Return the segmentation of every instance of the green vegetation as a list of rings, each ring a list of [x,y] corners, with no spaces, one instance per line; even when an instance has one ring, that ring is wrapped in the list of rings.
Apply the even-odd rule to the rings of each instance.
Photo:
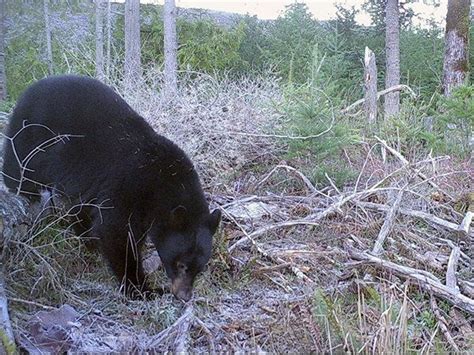
[[[314,183],[327,183],[326,174],[332,177],[337,185],[342,185],[354,175],[345,164],[340,164],[341,154],[358,141],[365,123],[361,115],[349,118],[339,115],[340,109],[362,97],[363,52],[366,45],[376,53],[380,88],[384,88],[384,43],[382,1],[369,0],[365,9],[371,14],[374,25],[370,27],[358,25],[355,20],[358,10],[339,6],[337,16],[333,21],[319,22],[313,18],[305,4],[299,3],[290,4],[276,21],[262,21],[250,16],[244,16],[232,26],[220,26],[208,19],[178,20],[179,48],[178,53],[180,69],[207,73],[214,76],[222,74],[233,77],[270,75],[280,77],[284,100],[276,104],[284,114],[281,135],[296,136],[318,136],[314,138],[286,140],[289,158],[297,158]],[[434,23],[425,29],[412,26],[413,12],[402,12],[401,53],[401,68],[402,82],[413,88],[418,95],[416,101],[402,95],[402,110],[399,117],[380,124],[375,133],[383,136],[407,154],[431,150],[465,157],[470,154],[469,137],[472,130],[472,86],[461,89],[447,101],[439,95],[444,43],[442,37],[444,30]],[[41,13],[39,4],[10,4],[9,13],[20,13],[21,24],[7,43],[7,73],[10,102],[2,104],[2,110],[9,110],[23,89],[32,82],[46,75],[47,67],[44,58],[42,22],[41,15],[31,22],[32,17]],[[54,12],[53,41],[54,73],[70,72],[94,75],[94,18],[92,5],[76,4],[68,9],[57,2],[50,10]],[[161,67],[163,62],[163,40],[162,7],[147,5],[142,7],[142,57],[144,67]],[[123,16],[114,16],[114,29],[112,43],[113,62],[110,76],[119,80],[124,47]]]

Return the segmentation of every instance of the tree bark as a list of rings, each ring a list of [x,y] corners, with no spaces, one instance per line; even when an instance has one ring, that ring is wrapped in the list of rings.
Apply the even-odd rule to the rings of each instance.
[[[104,81],[104,46],[103,23],[103,7],[104,3],[103,0],[95,0],[96,20],[96,61],[95,65],[96,73],[96,77],[100,80]]]
[[[111,0],[107,0],[106,24],[107,41],[106,48],[106,76],[108,80],[110,79],[111,69],[111,43],[112,39],[111,30]]]
[[[364,100],[365,111],[369,126],[373,126],[376,122],[377,116],[377,71],[375,55],[367,46],[365,49],[365,58],[364,62],[365,66],[364,73],[365,97]]]
[[[0,102],[6,99],[7,95],[6,69],[5,62],[5,45],[6,29],[5,25],[6,9],[6,5],[5,7],[6,0],[0,0]]]
[[[452,91],[452,89],[465,83],[469,80],[469,37],[470,15],[471,0],[449,0],[446,21],[445,44],[445,49],[443,71],[443,91],[444,95],[449,96]]]
[[[399,43],[400,39],[399,22],[399,0],[387,0],[385,11],[386,34],[385,39],[386,63],[386,71],[385,84],[386,88],[399,85],[400,81],[400,54]],[[400,97],[398,91],[386,95],[384,103],[385,118],[388,118],[399,114]]]
[[[125,0],[125,65],[124,69],[125,77],[125,89],[131,89],[136,85],[140,79],[141,75],[141,62],[140,39],[140,25],[139,0]]]
[[[45,24],[46,46],[46,54],[48,69],[48,74],[51,75],[53,74],[53,60],[52,51],[51,32],[49,14],[49,0],[44,0],[43,4],[44,16]]]
[[[164,23],[164,79],[165,83],[164,88],[164,92],[165,100],[168,101],[172,100],[177,91],[177,45],[176,22],[176,11],[175,0],[165,0],[164,7],[164,15],[163,19]]]

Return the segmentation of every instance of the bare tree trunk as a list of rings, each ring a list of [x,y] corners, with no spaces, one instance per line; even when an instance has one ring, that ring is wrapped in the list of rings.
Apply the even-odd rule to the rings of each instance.
[[[139,0],[125,0],[125,65],[124,69],[125,77],[125,87],[128,89],[134,86],[139,80],[141,76],[141,63],[140,40],[140,25]]]
[[[399,0],[387,0],[386,4],[385,13],[386,35],[385,40],[386,62],[386,72],[385,83],[386,89],[400,84],[400,54],[399,43],[400,39],[399,22]],[[385,119],[399,114],[400,97],[398,91],[386,94],[384,103]]]
[[[443,91],[444,95],[449,96],[452,89],[465,83],[469,80],[469,37],[470,15],[471,0],[449,0],[446,21],[445,44],[445,50],[443,70]]]
[[[104,46],[103,23],[103,4],[104,6],[103,0],[95,0],[96,14],[96,61],[95,65],[96,71],[96,77],[100,80],[104,80]]]
[[[163,18],[164,22],[164,79],[165,83],[164,92],[165,100],[169,101],[173,99],[177,91],[177,46],[176,23],[176,11],[175,0],[165,0],[164,7],[164,14]]]
[[[5,42],[6,32],[5,21],[6,5],[5,7],[6,0],[0,0],[0,102],[6,99],[7,95],[6,77],[5,54]]]
[[[375,55],[367,46],[365,49],[365,62],[364,74],[365,96],[365,110],[369,126],[373,126],[376,122],[377,118],[377,71]]]
[[[111,31],[111,0],[107,0],[107,4],[106,23],[107,40],[106,49],[106,76],[108,80],[110,79],[111,67],[111,38],[112,40]]]
[[[44,0],[43,4],[44,6],[44,16],[45,24],[46,46],[46,53],[48,68],[48,74],[51,75],[53,74],[53,58],[52,53],[51,32],[49,14],[49,0]]]

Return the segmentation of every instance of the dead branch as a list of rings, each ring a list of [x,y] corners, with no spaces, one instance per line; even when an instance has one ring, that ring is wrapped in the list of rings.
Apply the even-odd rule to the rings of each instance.
[[[459,352],[460,350],[449,331],[447,327],[447,323],[446,319],[442,316],[441,312],[437,304],[435,297],[434,298],[432,294],[430,300],[431,307],[438,321],[439,326],[441,330],[441,331],[448,342],[455,352]]]
[[[152,349],[158,346],[164,342],[167,338],[171,338],[173,336],[177,336],[173,344],[177,353],[182,353],[186,351],[186,348],[189,337],[189,330],[194,317],[193,312],[194,312],[192,303],[186,306],[186,307],[182,315],[169,327],[165,329],[152,338],[147,345],[147,349]]]
[[[458,281],[460,288],[464,294],[468,295],[470,298],[474,298],[474,282],[471,282],[459,279]]]
[[[463,233],[464,235],[468,236],[470,232],[470,228],[472,221],[474,217],[474,212],[468,211],[462,221],[459,227],[459,231]]]
[[[386,238],[392,230],[395,220],[401,201],[404,191],[402,188],[398,193],[392,207],[389,209],[385,220],[380,231],[372,252],[374,255],[378,255],[382,252],[383,248],[383,244]]]
[[[445,220],[436,216],[429,214],[425,212],[403,208],[399,208],[398,211],[399,213],[410,216],[419,218],[424,220],[444,227],[453,231],[458,231],[460,227],[456,224]],[[389,211],[391,207],[384,205],[370,202],[358,201],[357,200],[356,204],[362,207],[367,208],[376,209],[380,211]]]
[[[399,152],[395,149],[390,146],[383,140],[376,136],[374,136],[380,143],[405,165],[410,168],[410,164],[408,160]],[[425,181],[433,187],[447,196],[448,196],[452,201],[453,197],[449,195],[446,191],[442,190],[437,184],[432,181],[421,172],[419,171],[415,171],[415,172],[421,179]]]
[[[245,238],[241,239],[228,248],[230,254],[239,244],[246,242],[244,241],[249,241],[253,244],[257,251],[267,258],[274,262],[278,265],[287,264],[282,258],[271,254],[265,250],[255,241],[254,237],[259,230],[249,234],[245,230],[237,221],[224,210],[224,212],[228,218],[230,218],[241,230],[245,234]],[[292,271],[297,277],[299,279],[311,282],[313,282],[313,280],[307,276],[295,265],[289,265],[289,267]],[[282,222],[285,223],[295,223],[293,222]],[[266,226],[269,227],[273,227],[276,225]],[[261,230],[266,227],[259,229]],[[267,229],[267,231],[271,229]],[[313,223],[310,224],[314,225]],[[260,233],[263,234],[264,232]]]
[[[460,257],[460,247],[456,247],[452,250],[448,263],[446,277],[446,286],[451,289],[455,292],[460,292],[456,280],[456,272],[458,265],[458,264]]]
[[[284,169],[290,172],[294,172],[297,176],[301,178],[301,179],[310,191],[312,193],[319,193],[319,192],[305,175],[298,170],[290,166],[286,165],[276,165],[255,187],[257,188],[266,182],[273,174],[273,173],[279,169]]]
[[[399,84],[401,85],[396,85],[389,88],[383,90],[377,93],[377,101],[381,97],[389,93],[397,91],[404,91],[402,90],[408,91],[413,98],[416,98],[417,96],[413,90],[408,86],[407,85]],[[347,107],[345,109],[341,110],[341,113],[346,113],[350,111],[356,107],[359,106],[365,102],[365,98],[358,100]]]
[[[288,221],[277,223],[270,225],[268,225],[258,229],[252,233],[246,234],[245,238],[240,239],[228,248],[229,254],[236,248],[241,245],[246,243],[270,231],[281,228],[301,225],[318,226],[320,224],[314,221],[309,218],[306,218],[301,220]]]
[[[180,318],[182,318],[182,321],[178,323],[176,332],[177,332],[176,338],[175,338],[173,346],[175,353],[180,354],[187,352],[190,338],[189,332],[194,318],[193,313],[193,309],[192,305],[188,305],[183,314]]]
[[[449,302],[472,315],[474,315],[474,300],[458,292],[457,292],[436,280],[434,276],[431,278],[426,275],[430,274],[425,271],[403,266],[377,257],[364,252],[359,252],[349,247],[349,256],[355,260],[362,261],[368,264],[373,265],[379,268],[393,273],[402,278],[416,280],[419,287],[429,292],[431,292],[436,296]],[[355,264],[356,267],[364,264]]]

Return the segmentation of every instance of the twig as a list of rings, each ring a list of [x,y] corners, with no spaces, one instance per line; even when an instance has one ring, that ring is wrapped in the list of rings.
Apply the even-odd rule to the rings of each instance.
[[[405,165],[409,167],[410,165],[409,161],[399,152],[395,149],[390,146],[383,140],[376,136],[374,136],[380,143],[396,157]],[[439,186],[421,172],[419,171],[415,171],[416,174],[422,179],[426,181],[433,187],[447,196],[453,201],[453,197],[449,195],[446,191],[442,190]]]
[[[438,324],[441,330],[441,331],[448,342],[455,352],[459,352],[460,350],[450,333],[447,327],[447,323],[446,319],[442,316],[441,312],[437,304],[435,297],[432,294],[431,297],[430,301],[431,307],[438,321]]]
[[[252,233],[247,233],[243,227],[231,216],[224,210],[224,212],[227,216],[230,219],[240,228],[245,235],[245,238],[240,239],[239,241],[235,243],[228,249],[230,253],[234,248],[240,244],[244,243],[246,241],[250,241],[254,245],[258,252],[262,254],[265,257],[271,260],[277,264],[287,264],[284,260],[277,256],[272,255],[262,248],[260,246],[254,239],[255,233],[265,228],[265,227]],[[300,279],[308,281],[312,283],[314,281],[307,276],[295,265],[290,265],[289,267],[296,276]],[[295,223],[293,222],[282,222],[285,223]],[[271,225],[269,227],[273,227],[276,225]],[[269,229],[265,230],[268,231]],[[263,234],[264,232],[260,233]]]
[[[198,317],[194,317],[194,320],[197,325],[205,332],[207,336],[209,341],[210,353],[213,354],[215,353],[214,337],[212,333],[204,323],[204,322],[199,319]]]
[[[284,169],[288,171],[293,172],[298,176],[300,177],[307,187],[312,193],[319,193],[319,192],[305,175],[298,170],[290,166],[286,165],[276,165],[255,187],[257,188],[266,182],[276,170],[280,169]]]
[[[177,335],[175,340],[173,346],[175,353],[179,354],[183,354],[187,352],[189,343],[190,336],[189,331],[191,327],[194,318],[193,313],[193,309],[192,305],[188,305],[183,314],[180,318],[182,318],[182,321],[178,323],[177,328]]]
[[[383,248],[383,244],[387,236],[388,236],[392,229],[401,201],[404,191],[403,189],[400,189],[397,195],[392,207],[388,211],[386,218],[373,248],[372,252],[374,255],[378,255],[382,252]]]
[[[430,273],[420,270],[404,266],[385,260],[364,252],[359,252],[352,248],[349,248],[349,255],[356,260],[362,261],[393,273],[400,277],[408,279],[412,279],[416,280],[419,287],[429,292],[431,292],[438,297],[449,302],[472,315],[474,315],[474,300],[458,292],[453,292],[453,290],[440,282],[433,276],[429,277]],[[360,266],[362,264],[356,264],[356,266]]]
[[[165,329],[152,338],[149,344],[147,344],[147,348],[153,348],[163,343],[164,340],[178,332],[174,345],[181,347],[180,351],[183,352],[187,349],[184,348],[188,334],[180,334],[179,331],[189,333],[190,323],[193,317],[193,308],[192,304],[186,305],[186,307],[182,315],[169,327]]]
[[[446,286],[453,290],[453,292],[460,293],[459,288],[457,285],[456,276],[456,272],[458,264],[460,257],[460,249],[459,247],[455,247],[452,251],[448,262],[446,276]]]
[[[259,236],[264,234],[267,232],[277,229],[285,227],[289,227],[301,225],[319,226],[319,223],[309,219],[310,218],[306,218],[301,220],[287,221],[273,224],[262,227],[251,233],[244,233],[246,234],[245,238],[240,239],[228,248],[230,254],[234,249],[243,244],[245,244],[250,241],[253,241],[254,245],[254,239]]]
[[[54,310],[58,308],[46,305],[33,301],[26,300],[17,298],[10,298],[8,299],[12,302],[16,302],[34,306],[47,310]]]

